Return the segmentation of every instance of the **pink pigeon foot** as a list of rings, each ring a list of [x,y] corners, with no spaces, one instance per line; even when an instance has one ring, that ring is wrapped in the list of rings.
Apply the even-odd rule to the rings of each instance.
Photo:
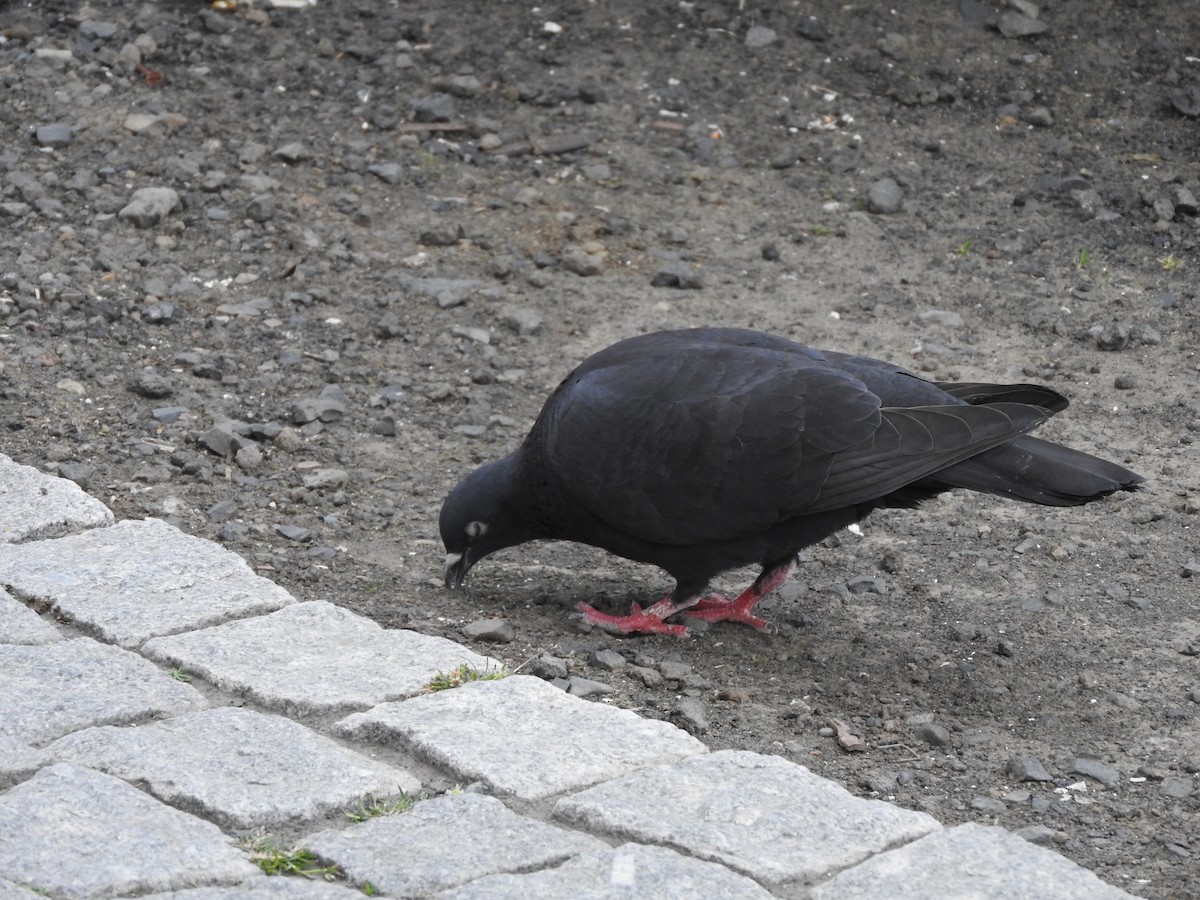
[[[622,635],[659,633],[682,637],[688,636],[687,626],[667,624],[664,620],[682,609],[688,608],[690,603],[677,604],[671,603],[669,594],[661,600],[644,610],[638,603],[633,603],[629,615],[617,616],[606,614],[583,602],[579,603],[576,608],[583,616],[584,620],[608,631]]]
[[[754,583],[733,600],[729,600],[716,593],[700,598],[688,611],[688,616],[708,622],[728,621],[745,624],[765,633],[771,633],[774,629],[768,622],[752,613],[754,606],[765,596],[782,587],[797,569],[797,561],[793,558],[787,562],[765,570]]]
[[[763,597],[781,587],[797,569],[797,563],[794,557],[788,561],[765,570],[754,583],[733,600],[715,593],[677,603],[670,602],[670,594],[646,609],[635,603],[627,616],[614,616],[603,613],[582,602],[576,607],[586,621],[618,634],[660,633],[683,637],[688,634],[687,626],[668,624],[664,620],[676,613],[685,611],[688,616],[711,623],[725,621],[746,624],[761,632],[770,633],[774,630],[769,622],[753,614],[752,609]]]

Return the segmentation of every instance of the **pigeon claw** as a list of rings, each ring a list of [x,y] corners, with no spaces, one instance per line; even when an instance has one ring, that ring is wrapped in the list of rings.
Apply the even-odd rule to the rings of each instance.
[[[664,620],[681,608],[666,598],[645,609],[635,602],[627,616],[615,616],[604,613],[581,601],[576,607],[586,621],[609,632],[623,635],[636,634],[664,634],[685,638],[688,634],[687,626],[682,625],[668,624]]]
[[[774,627],[766,620],[754,615],[751,610],[763,596],[751,587],[732,601],[718,594],[709,595],[701,598],[686,611],[688,617],[711,623],[716,622],[733,622],[747,625],[763,633],[774,633]]]

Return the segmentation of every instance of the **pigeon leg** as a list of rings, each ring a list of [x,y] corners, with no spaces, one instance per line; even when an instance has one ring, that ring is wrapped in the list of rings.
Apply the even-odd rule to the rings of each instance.
[[[687,626],[667,624],[664,620],[675,613],[692,606],[696,600],[689,600],[674,604],[670,599],[671,595],[667,594],[658,602],[644,609],[638,603],[633,603],[630,613],[625,616],[615,616],[603,613],[588,604],[581,602],[576,607],[586,621],[614,633],[621,634],[661,633],[685,638],[688,632]]]
[[[688,616],[708,622],[728,621],[745,624],[765,633],[770,633],[773,629],[769,622],[752,614],[752,608],[765,596],[783,586],[798,568],[797,558],[793,557],[783,562],[770,566],[763,571],[754,583],[732,601],[717,593],[709,594],[679,602],[672,602],[670,593],[645,610],[635,602],[627,616],[615,616],[603,613],[585,603],[578,603],[577,609],[586,621],[612,632],[622,634],[659,633],[682,637],[687,636],[689,630],[683,625],[667,624],[664,620],[677,613],[686,611]]]
[[[750,587],[733,600],[729,600],[718,594],[710,595],[700,599],[687,611],[690,617],[710,622],[727,621],[742,623],[769,634],[773,629],[769,622],[752,614],[753,607],[765,596],[783,586],[797,569],[797,561],[794,557],[785,562],[765,569]]]

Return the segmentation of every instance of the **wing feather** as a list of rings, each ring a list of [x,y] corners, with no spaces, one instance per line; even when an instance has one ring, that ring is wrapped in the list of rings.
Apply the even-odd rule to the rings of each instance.
[[[887,364],[845,356],[834,359],[782,339],[761,340],[750,332],[677,332],[666,342],[635,338],[591,358],[565,380],[548,403],[543,439],[548,465],[562,489],[593,516],[638,540],[681,546],[739,539],[762,532],[794,517],[863,505],[1035,428],[1054,412],[1049,397],[1041,405],[992,401],[1005,390],[994,386],[971,386],[961,398]],[[884,394],[920,397],[923,403],[885,406],[874,387]],[[1031,397],[1021,387],[1013,396]]]

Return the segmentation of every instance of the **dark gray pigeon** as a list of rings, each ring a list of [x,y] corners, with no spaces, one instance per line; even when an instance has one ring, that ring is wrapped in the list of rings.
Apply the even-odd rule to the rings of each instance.
[[[782,585],[795,570],[798,551],[861,519],[875,508],[912,505],[952,488],[965,488],[1050,506],[1079,505],[1140,484],[1142,477],[1119,465],[1025,434],[1068,406],[1065,397],[1043,386],[929,382],[891,363],[834,352],[821,352],[773,335],[738,329],[693,329],[648,334],[621,341],[583,361],[554,391],[519,450],[470,474],[448,495],[440,515],[440,531],[447,550],[445,584],[458,588],[473,565],[494,551],[537,539],[573,540],[664,569],[678,582],[673,592],[649,608],[635,607],[629,616],[610,616],[580,603],[585,619],[619,633],[654,632],[684,635],[687,628],[664,621],[679,611],[707,621],[737,621],[770,630],[751,610],[761,597]],[[763,568],[754,584],[732,601],[708,592],[708,583],[718,572],[755,563]]]

